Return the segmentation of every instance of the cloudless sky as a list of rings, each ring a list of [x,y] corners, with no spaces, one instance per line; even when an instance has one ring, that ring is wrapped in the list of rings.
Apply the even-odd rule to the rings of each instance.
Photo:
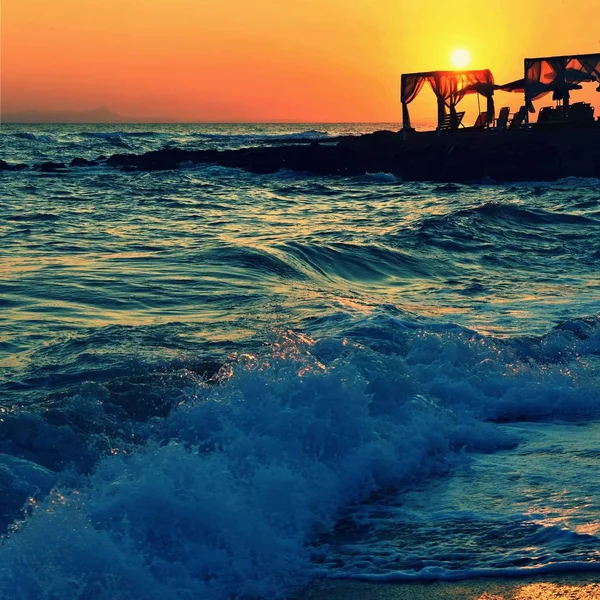
[[[3,113],[31,110],[89,110],[103,105],[122,115],[150,119],[164,117],[180,120],[213,121],[399,121],[399,77],[402,72],[451,68],[450,55],[457,46],[471,50],[473,68],[491,68],[498,84],[522,77],[524,56],[600,52],[599,0],[476,0],[149,0],[1,0],[2,53],[1,96]],[[426,88],[410,108],[414,119],[436,118],[434,97]],[[496,104],[519,104],[522,99],[498,92]],[[590,85],[585,97],[600,106],[600,97]]]

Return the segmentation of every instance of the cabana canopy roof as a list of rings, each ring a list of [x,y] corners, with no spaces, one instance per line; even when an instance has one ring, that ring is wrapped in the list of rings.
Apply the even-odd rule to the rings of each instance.
[[[524,90],[526,103],[531,106],[532,101],[552,92],[555,99],[568,101],[570,90],[579,89],[579,84],[586,81],[590,82],[600,82],[600,54],[569,55],[553,57],[531,58],[524,59],[525,67]]]
[[[433,71],[407,74],[403,74],[401,78],[401,100],[403,108],[403,128],[406,130],[410,129],[410,118],[407,105],[416,98],[425,83],[429,83],[438,100],[438,126],[442,125],[447,107],[450,111],[451,116],[456,114],[456,106],[466,94],[475,93],[480,93],[488,99],[487,111],[489,123],[494,117],[493,93],[495,88],[493,75],[489,69],[483,70],[445,71]]]
[[[522,78],[515,81],[499,86],[498,87],[501,91],[517,93],[524,93],[525,87],[525,80],[526,79]]]

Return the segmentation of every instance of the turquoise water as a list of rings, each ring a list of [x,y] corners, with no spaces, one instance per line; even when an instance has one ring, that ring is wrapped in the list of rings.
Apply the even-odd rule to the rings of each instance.
[[[596,568],[599,524],[595,464],[598,453],[600,319],[600,189],[598,180],[571,179],[548,183],[459,185],[403,182],[388,174],[325,179],[288,171],[265,177],[217,167],[202,166],[165,172],[125,173],[103,167],[73,168],[52,175],[29,170],[1,174],[0,235],[0,498],[4,536],[0,554],[0,592],[8,598],[183,598],[284,597],[313,576],[383,579],[436,579]],[[177,146],[189,148],[234,148],[292,139],[365,132],[398,125],[309,125],[1,126],[0,159],[30,164]]]

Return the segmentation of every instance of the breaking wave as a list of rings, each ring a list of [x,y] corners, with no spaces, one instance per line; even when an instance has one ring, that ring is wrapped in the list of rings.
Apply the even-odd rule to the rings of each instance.
[[[0,589],[7,598],[87,598],[92,590],[97,598],[181,598],[280,597],[320,570],[311,566],[311,542],[332,530],[342,510],[408,481],[425,480],[452,470],[464,451],[489,453],[515,446],[520,440],[495,422],[600,417],[600,394],[596,369],[588,370],[600,353],[599,318],[566,322],[541,339],[507,342],[483,337],[464,328],[384,312],[344,325],[339,335],[318,340],[288,333],[274,339],[269,353],[239,355],[222,364],[215,379],[206,379],[191,371],[179,371],[179,385],[143,385],[132,380],[124,396],[114,384],[84,384],[63,404],[61,420],[13,410],[3,422],[5,455],[29,448],[28,459],[3,461],[4,482],[26,501],[27,517],[14,526],[0,549]],[[161,394],[170,407],[165,413],[133,418],[136,403],[160,402]],[[452,578],[461,574],[415,569],[400,578]],[[63,463],[38,465],[49,447],[63,448]],[[543,571],[565,568],[559,563],[538,565]],[[101,456],[92,468],[93,455]]]

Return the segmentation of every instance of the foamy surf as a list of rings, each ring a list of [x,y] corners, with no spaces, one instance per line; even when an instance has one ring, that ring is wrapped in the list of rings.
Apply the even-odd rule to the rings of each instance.
[[[99,461],[91,475],[72,475],[68,485],[58,485],[49,497],[29,500],[28,517],[14,527],[1,549],[0,589],[13,590],[13,597],[83,597],[93,588],[108,598],[186,597],[195,594],[207,598],[280,597],[315,575],[369,579],[451,579],[534,570],[542,572],[593,565],[597,544],[596,534],[578,533],[575,527],[505,510],[502,516],[480,508],[473,495],[500,491],[489,476],[484,491],[455,482],[473,469],[498,469],[496,482],[510,475],[506,453],[519,457],[540,442],[523,443],[536,427],[496,425],[494,421],[578,419],[600,414],[597,372],[591,378],[586,364],[598,350],[597,340],[585,344],[571,331],[562,329],[560,335],[579,350],[558,364],[521,357],[524,351],[462,329],[422,325],[389,318],[359,321],[345,336],[318,341],[290,335],[278,340],[267,356],[245,356],[222,367],[217,385],[189,379],[176,408],[165,418],[155,417],[135,428],[142,445],[122,443]],[[87,403],[94,403],[93,423],[110,418],[110,399],[101,388],[87,388]],[[456,550],[457,535],[466,546],[479,543],[481,534],[491,538],[488,554]],[[399,502],[373,503],[373,495],[400,488]],[[513,555],[498,558],[497,543],[515,535]],[[526,556],[520,542],[545,546],[546,557]],[[404,569],[392,566],[401,563],[400,549],[414,543],[421,547],[422,559],[411,548]],[[336,531],[334,525],[342,517],[356,524]],[[438,550],[440,565],[427,550],[429,543]],[[438,492],[448,485],[448,477],[457,490]],[[520,503],[516,491],[506,502]],[[438,497],[449,505],[446,509],[433,500]]]

